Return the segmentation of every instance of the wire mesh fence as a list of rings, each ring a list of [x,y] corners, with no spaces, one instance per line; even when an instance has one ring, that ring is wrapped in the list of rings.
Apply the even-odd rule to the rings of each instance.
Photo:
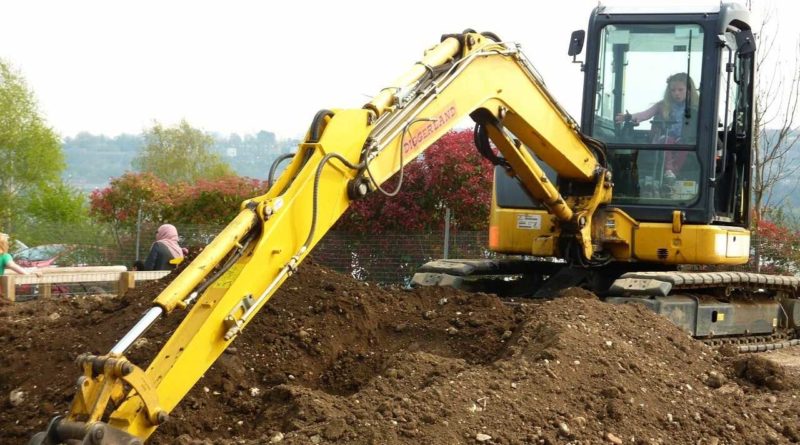
[[[408,284],[416,269],[426,262],[444,257],[445,239],[442,234],[426,233],[395,233],[375,235],[366,235],[338,232],[331,232],[326,235],[312,252],[311,257],[318,263],[360,280],[384,283]],[[450,234],[449,243],[449,258],[483,258],[493,255],[485,248],[488,237],[487,232],[459,232]]]
[[[462,231],[450,233],[449,240],[445,240],[444,233],[409,233],[361,234],[332,231],[327,234],[310,253],[312,261],[361,280],[383,283],[404,285],[408,283],[416,270],[427,261],[444,257],[446,242],[449,252],[449,258],[485,258],[497,256],[487,249],[488,233],[484,231]],[[64,266],[87,265],[125,265],[130,268],[135,260],[144,260],[155,238],[158,224],[145,224],[125,230],[116,229],[109,224],[96,224],[85,226],[59,225],[30,227],[11,235],[30,246],[49,244],[65,244],[71,246],[70,254],[56,261],[56,265]],[[177,225],[182,244],[195,254],[211,241],[224,227],[214,225]],[[772,241],[764,240],[761,247],[762,253],[777,250]],[[736,267],[736,270],[756,270],[752,263],[747,265]],[[772,264],[773,260],[762,256],[762,266]],[[795,267],[778,271],[785,273],[799,268]],[[763,272],[777,272],[767,267]]]
[[[392,233],[376,235],[368,235],[331,231],[321,240],[311,253],[312,261],[360,280],[398,284],[407,283],[416,269],[427,261],[442,258],[445,250],[445,238],[443,233]],[[11,235],[30,247],[56,244],[69,246],[69,254],[57,259],[54,264],[61,266],[92,265],[124,265],[131,267],[134,261],[145,259],[155,238],[158,224],[146,224],[126,229],[118,229],[109,224],[95,224],[88,226],[52,225],[40,225],[34,228],[27,228]],[[479,258],[493,256],[486,248],[488,236],[485,231],[473,232],[457,232],[449,234],[449,258]],[[195,254],[211,241],[225,227],[213,225],[177,225],[181,244]]]
[[[9,234],[29,248],[36,248],[36,252],[21,250],[12,253],[23,258],[30,254],[42,261],[48,255],[57,255],[53,265],[64,266],[125,265],[129,267],[137,260],[144,260],[148,254],[155,237],[158,224],[146,224],[136,227],[120,229],[110,224],[98,224],[86,225],[54,224],[39,224],[34,227],[25,227]],[[199,250],[211,241],[223,227],[207,225],[186,225],[178,228],[181,236],[181,244]],[[48,248],[54,245],[63,246],[63,248]]]

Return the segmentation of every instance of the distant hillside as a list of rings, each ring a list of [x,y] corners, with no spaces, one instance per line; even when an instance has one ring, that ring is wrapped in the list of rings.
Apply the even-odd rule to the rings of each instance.
[[[120,176],[127,171],[132,171],[131,162],[145,144],[142,135],[123,134],[115,137],[91,134],[83,132],[73,137],[66,138],[63,143],[63,148],[67,165],[64,178],[68,183],[84,191],[89,191],[107,186],[111,178]],[[232,134],[228,136],[214,134],[215,141],[212,150],[220,155],[234,170],[238,175],[261,179],[267,179],[270,167],[274,159],[283,154],[295,151],[299,141],[295,139],[277,140],[273,132],[261,131],[254,135],[244,135]]]
[[[62,143],[68,167],[63,176],[68,183],[82,190],[89,191],[107,186],[110,178],[117,177],[128,171],[132,171],[131,162],[143,145],[142,135],[123,134],[112,138],[104,135],[94,135],[87,133],[81,133],[73,138],[68,138]],[[277,140],[273,132],[261,131],[253,135],[249,134],[242,136],[235,133],[227,136],[214,133],[215,143],[212,150],[218,153],[234,170],[238,175],[265,180],[268,175],[271,164],[279,155],[295,151],[299,141],[295,139]],[[795,213],[800,207],[800,193],[798,193],[798,174],[776,185],[772,199],[772,203],[782,203],[785,211]],[[800,162],[800,144],[795,144],[790,156],[794,163]],[[768,136],[765,140],[770,140],[771,130],[767,130]]]

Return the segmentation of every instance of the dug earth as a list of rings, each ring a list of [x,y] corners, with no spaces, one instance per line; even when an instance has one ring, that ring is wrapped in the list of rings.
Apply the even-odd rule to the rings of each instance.
[[[504,302],[494,295],[463,293],[442,287],[410,290],[372,286],[307,261],[283,286],[250,325],[194,387],[147,443],[157,444],[432,444],[777,444],[800,443],[800,378],[790,358],[728,354],[692,339],[665,320],[636,305],[615,306],[603,303],[587,291],[568,289],[557,300]],[[111,296],[63,297],[0,305],[0,444],[21,444],[69,406],[79,372],[73,361],[80,352],[106,353],[132,325],[174,275],[132,291],[123,298]],[[144,368],[179,322],[180,313],[160,321],[127,355]]]

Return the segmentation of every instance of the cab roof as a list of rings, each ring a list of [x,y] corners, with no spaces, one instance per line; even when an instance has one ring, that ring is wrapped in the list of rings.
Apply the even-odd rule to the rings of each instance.
[[[671,2],[667,5],[663,4],[650,4],[640,1],[636,3],[631,3],[615,1],[601,2],[598,3],[597,13],[602,14],[669,14],[718,13],[725,7],[743,8],[742,6],[730,3],[724,4],[720,2],[704,1],[685,1]]]

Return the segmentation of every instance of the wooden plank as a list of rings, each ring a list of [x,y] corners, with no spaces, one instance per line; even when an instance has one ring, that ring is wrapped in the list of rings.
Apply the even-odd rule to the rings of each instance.
[[[121,272],[85,272],[83,273],[45,274],[38,276],[34,274],[26,275],[16,275],[15,280],[17,285],[26,284],[44,284],[48,283],[52,284],[63,283],[101,282],[115,282],[119,280]]]
[[[123,272],[128,270],[125,265],[113,265],[111,266],[96,266],[74,267],[55,267],[37,268],[36,272],[43,275],[79,273],[90,272]],[[7,269],[6,274],[20,276],[15,272]]]
[[[123,271],[121,272],[87,272],[55,273],[43,274],[39,276],[35,274],[23,275],[6,275],[15,277],[15,285],[28,284],[45,284],[93,282],[117,282],[120,278],[122,273],[130,273],[136,281],[161,279],[172,271],[141,271],[127,272]]]
[[[74,267],[64,267],[42,268],[36,270],[45,274],[52,274],[73,273],[77,272],[81,273],[86,272],[123,272],[127,271],[127,267],[123,265],[113,265],[109,266],[96,266]]]
[[[160,279],[170,274],[172,271],[166,270],[168,271],[137,271],[133,272],[137,281],[148,280],[153,280]]]
[[[16,301],[15,296],[15,276],[9,275],[0,276],[0,289],[5,297],[7,299],[12,302]]]
[[[39,285],[43,297],[47,298],[51,296],[53,284],[107,282],[117,283],[118,294],[123,295],[130,289],[135,288],[135,281],[144,281],[160,279],[170,274],[173,271],[127,271],[124,266],[99,266],[93,267],[47,268],[38,269],[36,274],[22,275],[11,273],[0,277],[0,289],[9,301],[15,301],[15,286],[27,284],[34,285]]]

